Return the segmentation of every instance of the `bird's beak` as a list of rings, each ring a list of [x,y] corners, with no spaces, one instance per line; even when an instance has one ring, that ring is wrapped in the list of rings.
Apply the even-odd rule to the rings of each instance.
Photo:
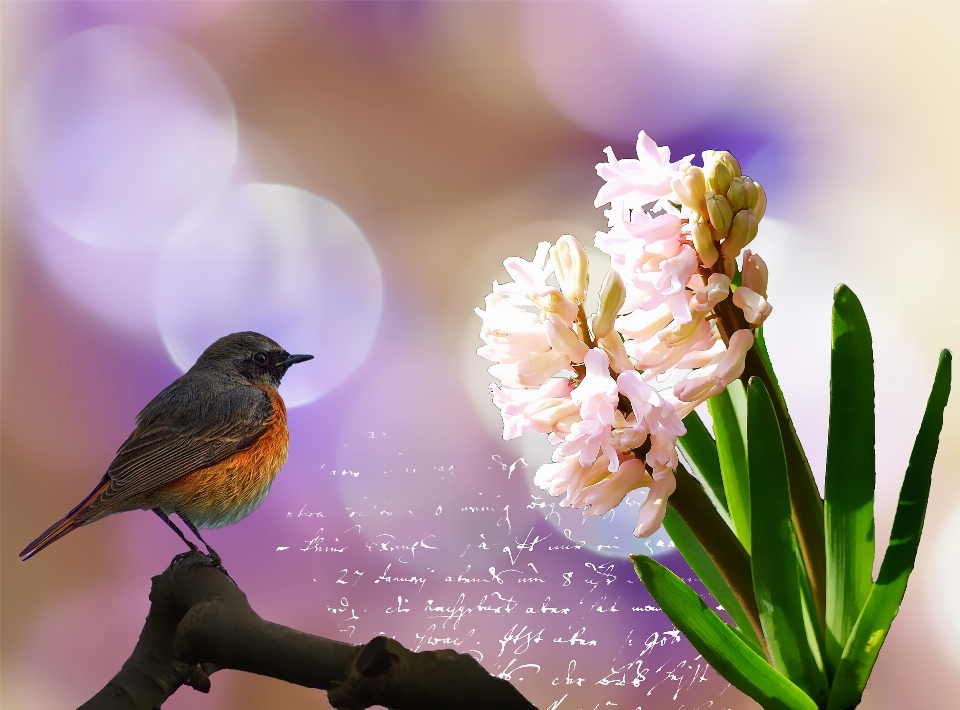
[[[281,364],[288,367],[293,365],[299,363],[311,360],[315,357],[313,355],[305,354],[297,354],[295,355],[291,355],[285,360]]]

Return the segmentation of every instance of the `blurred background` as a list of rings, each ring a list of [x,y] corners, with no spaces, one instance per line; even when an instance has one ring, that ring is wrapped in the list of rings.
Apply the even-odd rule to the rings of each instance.
[[[960,5],[917,2],[316,2],[2,2],[2,16],[2,516],[2,705],[6,708],[74,708],[102,687],[132,650],[147,611],[149,582],[183,546],[150,512],[114,516],[67,537],[26,564],[16,552],[88,494],[131,429],[136,413],[219,335],[254,329],[318,360],[291,371],[281,390],[290,407],[291,455],[265,504],[245,522],[207,535],[262,617],[357,644],[383,631],[409,646],[475,649],[494,674],[533,664],[511,680],[540,707],[757,708],[702,665],[631,576],[628,552],[653,552],[680,574],[690,573],[663,535],[645,543],[629,536],[637,512],[626,504],[611,521],[560,509],[527,482],[551,450],[531,434],[504,444],[473,314],[509,255],[531,258],[538,242],[572,233],[588,246],[606,221],[593,205],[604,146],[631,158],[641,128],[677,157],[710,149],[729,149],[768,193],[769,206],[755,246],[770,267],[768,344],[801,438],[822,483],[828,406],[831,296],[840,281],[858,293],[872,325],[877,375],[878,548],[887,543],[899,487],[941,348],[960,348],[955,265],[960,256],[954,164],[960,157]],[[960,706],[960,427],[960,406],[949,405],[917,567],[861,706],[873,710]],[[165,708],[327,707],[325,694],[226,670],[214,676],[210,696],[181,688]],[[497,590],[536,615],[495,619],[469,583],[443,583],[446,575],[482,578],[489,566],[520,569],[543,583],[512,581]],[[453,631],[430,606],[454,606],[461,591],[476,613]],[[540,608],[548,595],[573,611],[559,624]],[[544,628],[543,643],[507,638],[512,635]],[[572,651],[579,626],[596,644]],[[547,540],[535,551],[522,547],[528,531]],[[625,688],[600,680],[625,667]],[[382,578],[429,578],[421,585]]]

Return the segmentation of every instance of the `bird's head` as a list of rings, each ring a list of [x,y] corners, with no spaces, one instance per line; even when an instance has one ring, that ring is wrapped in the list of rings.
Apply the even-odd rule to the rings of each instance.
[[[197,362],[197,366],[231,367],[252,384],[265,385],[277,388],[283,376],[292,365],[312,359],[312,355],[291,355],[272,339],[258,333],[248,331],[230,334],[217,340],[203,352]]]

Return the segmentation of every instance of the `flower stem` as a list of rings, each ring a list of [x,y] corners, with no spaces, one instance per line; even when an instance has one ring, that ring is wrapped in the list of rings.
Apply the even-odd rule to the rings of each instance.
[[[760,621],[753,585],[750,557],[739,540],[717,511],[697,480],[680,464],[674,473],[677,484],[676,489],[668,500],[697,538],[727,583],[749,620],[769,659],[769,655]]]
[[[772,372],[755,344],[747,354],[741,379],[746,387],[752,377],[759,377],[771,396],[781,432],[787,463],[793,523],[810,584],[821,632],[825,627],[826,573],[823,501],[780,389]],[[717,305],[718,318],[717,323],[725,343],[729,341],[729,337],[735,330],[749,327],[738,309],[729,298]]]

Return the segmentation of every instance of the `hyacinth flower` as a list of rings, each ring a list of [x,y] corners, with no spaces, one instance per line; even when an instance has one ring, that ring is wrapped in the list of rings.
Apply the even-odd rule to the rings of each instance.
[[[633,534],[644,538],[664,526],[684,558],[729,617],[726,622],[678,577],[648,556],[631,556],[642,581],[673,622],[719,673],[766,708],[843,709],[857,706],[886,634],[898,610],[917,551],[950,381],[951,355],[944,350],[902,488],[890,545],[874,580],[874,385],[871,335],[861,305],[847,286],[838,287],[834,299],[830,423],[824,497],[818,490],[767,353],[761,326],[774,310],[767,299],[768,268],[751,248],[766,209],[766,194],[727,151],[705,151],[699,167],[690,155],[672,162],[669,149],[640,132],[636,159],[618,159],[610,147],[596,172],[604,181],[594,205],[607,208],[608,231],[597,233],[594,245],[611,259],[596,313],[586,314],[587,257],[581,243],[571,234],[540,244],[532,261],[512,256],[503,263],[512,282],[494,285],[482,311],[480,356],[492,361],[492,399],[503,415],[505,440],[534,429],[555,445],[552,461],[536,470],[534,484],[588,515],[605,515],[635,489],[648,489]],[[709,409],[712,433],[695,410],[704,404]]]

